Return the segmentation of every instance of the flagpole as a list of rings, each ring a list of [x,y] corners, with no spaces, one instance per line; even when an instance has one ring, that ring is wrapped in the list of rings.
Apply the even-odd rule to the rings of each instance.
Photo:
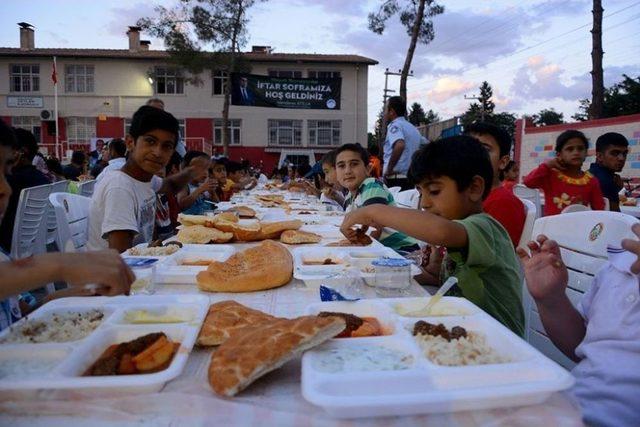
[[[54,69],[53,74],[57,76],[54,82],[54,106],[55,128],[55,147],[56,155],[61,162],[62,160],[62,154],[59,147],[59,135],[58,112],[58,96],[57,75],[57,71],[56,58],[54,55],[53,59],[53,63]]]

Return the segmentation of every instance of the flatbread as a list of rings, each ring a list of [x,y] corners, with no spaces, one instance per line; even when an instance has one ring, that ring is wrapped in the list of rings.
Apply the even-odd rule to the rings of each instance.
[[[340,333],[346,326],[345,321],[338,317],[330,317],[304,316],[294,319],[282,319],[276,320],[259,327],[245,327],[236,331],[213,353],[208,373],[209,382],[213,390],[220,395],[233,396],[257,379],[269,372],[274,370],[300,355],[305,351],[322,343]]]
[[[282,233],[280,237],[280,241],[287,244],[299,244],[314,243],[318,243],[322,240],[322,236],[314,233],[297,230],[287,230]]]
[[[210,306],[208,313],[205,319],[197,340],[197,344],[201,346],[216,346],[222,344],[235,331],[241,328],[249,326],[258,327],[278,318],[257,310],[253,309],[231,300],[216,303]]]
[[[194,225],[190,226],[185,226],[178,231],[177,240],[184,244],[197,244],[220,243],[224,243],[228,242],[233,238],[233,234],[221,231],[215,228],[207,227],[203,225]]]
[[[261,223],[261,238],[266,239],[275,239],[279,238],[282,233],[287,230],[297,230],[303,226],[303,222],[299,220],[288,220],[290,221],[267,222]]]
[[[197,274],[197,282],[199,290],[214,292],[249,292],[270,289],[287,284],[291,280],[293,273],[293,260],[291,254],[284,245],[267,239],[259,245],[234,254],[224,262],[213,261],[206,270]]]

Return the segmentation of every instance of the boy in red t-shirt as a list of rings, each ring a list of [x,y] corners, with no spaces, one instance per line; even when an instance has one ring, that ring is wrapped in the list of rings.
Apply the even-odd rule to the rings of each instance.
[[[523,230],[526,217],[526,210],[524,204],[513,194],[512,190],[501,185],[502,172],[510,162],[511,138],[506,131],[494,125],[480,122],[465,126],[465,134],[474,137],[485,147],[489,155],[494,173],[491,185],[491,191],[483,203],[483,210],[497,220],[507,231],[515,248],[518,244]]]
[[[527,187],[542,189],[545,194],[545,215],[553,215],[561,213],[563,209],[572,204],[582,204],[590,207],[594,210],[603,210],[605,205],[603,196],[598,180],[588,172],[582,171],[582,166],[587,156],[588,140],[582,132],[575,130],[567,130],[557,137],[555,150],[556,157],[548,160],[532,171],[522,181]]]

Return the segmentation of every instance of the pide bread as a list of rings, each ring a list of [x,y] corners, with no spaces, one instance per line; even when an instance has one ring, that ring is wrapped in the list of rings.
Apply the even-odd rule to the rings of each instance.
[[[287,230],[297,230],[303,226],[303,222],[299,220],[290,220],[288,221],[282,221],[267,223],[261,223],[261,231],[260,229],[262,239],[275,239],[279,238],[282,233]]]
[[[314,243],[318,243],[322,240],[322,236],[314,233],[297,230],[287,230],[282,233],[280,237],[280,241],[287,244],[297,244]]]
[[[222,221],[233,222],[237,223],[239,220],[238,221],[238,216],[233,212],[223,212],[218,214],[217,214],[212,218],[213,223],[217,225],[217,223]]]
[[[203,225],[192,225],[190,226],[185,226],[178,231],[177,238],[179,242],[186,244],[197,244],[220,243],[226,243],[233,239],[233,233],[226,233],[215,228],[207,227]]]
[[[242,224],[226,221],[221,220],[216,223],[216,228],[226,232],[232,233],[235,241],[250,241],[263,240],[261,233],[261,226],[259,223],[251,224]]]
[[[206,270],[198,273],[197,278],[198,288],[203,291],[224,292],[247,292],[264,290],[282,286],[291,280],[293,272],[293,258],[285,246],[277,242],[267,240],[256,246],[235,254],[223,262],[213,261]]]
[[[217,346],[223,343],[234,331],[247,326],[259,327],[278,318],[254,309],[245,306],[234,301],[229,300],[219,302],[210,306],[208,313],[205,319],[197,340],[197,344],[201,346]]]
[[[254,218],[256,215],[256,211],[249,207],[245,206],[239,206],[234,208],[233,207],[233,211],[238,213],[238,215],[242,218]]]
[[[212,218],[204,215],[192,215],[179,213],[177,219],[183,226],[204,225],[212,222]]]
[[[260,327],[245,327],[236,331],[213,353],[209,367],[208,376],[209,382],[213,390],[220,395],[233,396],[257,379],[269,372],[275,370],[289,361],[297,357],[305,351],[318,345],[338,334],[346,327],[345,321],[338,317],[330,317],[304,316],[293,319],[280,319],[267,323]]]

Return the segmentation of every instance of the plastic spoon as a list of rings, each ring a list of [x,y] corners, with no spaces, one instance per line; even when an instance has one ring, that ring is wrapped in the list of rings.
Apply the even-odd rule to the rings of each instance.
[[[422,308],[417,310],[401,313],[400,314],[404,316],[415,317],[426,316],[430,315],[430,310],[438,303],[445,293],[449,291],[454,285],[458,283],[458,279],[452,276],[448,279],[445,282],[438,290],[429,300],[426,305]]]

